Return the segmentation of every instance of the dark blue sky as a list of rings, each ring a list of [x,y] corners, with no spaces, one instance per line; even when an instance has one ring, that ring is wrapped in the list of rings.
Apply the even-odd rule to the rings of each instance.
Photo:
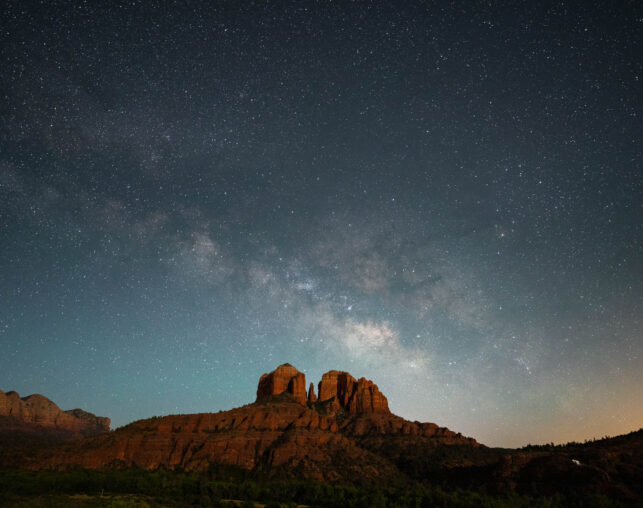
[[[375,380],[400,416],[448,425],[487,444],[511,446],[532,442],[576,440],[629,431],[643,426],[642,238],[641,134],[641,8],[635,3],[451,2],[258,2],[254,3],[130,2],[123,6],[52,2],[8,2],[1,10],[0,138],[0,389],[47,395],[64,408],[80,407],[112,418],[115,427],[149,415],[223,410],[252,401],[259,376],[288,360],[315,382],[333,367]]]

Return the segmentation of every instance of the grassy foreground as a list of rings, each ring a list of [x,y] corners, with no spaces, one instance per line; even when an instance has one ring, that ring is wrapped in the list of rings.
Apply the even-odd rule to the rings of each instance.
[[[294,508],[300,506],[338,508],[362,507],[367,508],[404,507],[422,508],[437,507],[505,508],[538,507],[542,508],[575,507],[607,508],[623,506],[604,497],[578,499],[559,496],[551,498],[535,498],[511,493],[506,495],[493,495],[462,490],[446,491],[438,487],[415,485],[404,488],[380,488],[333,485],[302,481],[233,479],[219,474],[198,474],[166,470],[148,471],[132,469],[128,470],[78,470],[61,472],[47,471],[0,471],[0,506],[17,507],[110,507],[117,508],[178,507],[184,506]]]

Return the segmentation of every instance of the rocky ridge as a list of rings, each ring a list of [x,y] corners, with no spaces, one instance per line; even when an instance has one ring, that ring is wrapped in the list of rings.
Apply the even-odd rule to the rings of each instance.
[[[54,402],[40,394],[34,394],[21,398],[18,393],[14,391],[4,392],[0,390],[0,416],[5,426],[18,427],[24,430],[31,429],[36,432],[39,428],[56,431],[60,431],[60,435],[65,435],[71,438],[99,435],[110,430],[110,418],[100,417],[80,409],[76,409],[64,411],[57,406]]]
[[[219,478],[285,478],[307,479],[356,485],[407,486],[410,481],[450,488],[496,492],[514,491],[535,496],[582,492],[618,498],[628,506],[640,506],[640,480],[643,476],[643,429],[631,434],[584,444],[572,443],[565,446],[536,446],[517,450],[488,448],[471,439],[434,424],[408,421],[391,413],[386,399],[374,383],[364,378],[356,379],[347,372],[331,371],[323,375],[315,396],[315,386],[312,382],[305,397],[305,375],[286,363],[261,377],[255,403],[224,412],[156,417],[134,422],[122,428],[62,445],[40,440],[35,447],[12,450],[9,445],[16,442],[16,434],[0,434],[0,468],[59,469],[83,467],[92,469],[137,467],[152,470],[159,468],[207,471]],[[22,422],[15,417],[0,415],[0,432],[4,422]],[[82,419],[86,414],[77,410],[69,412]],[[18,394],[3,394],[14,403]],[[37,406],[38,396],[25,406]],[[6,400],[1,409],[6,413]]]
[[[36,469],[77,467],[100,468],[113,466],[151,469],[180,467],[186,470],[205,471],[214,465],[239,468],[243,470],[329,481],[372,481],[382,478],[392,479],[404,477],[396,463],[402,457],[390,453],[386,443],[398,442],[401,447],[423,449],[425,454],[446,446],[469,449],[482,448],[476,441],[431,423],[410,422],[389,412],[387,400],[374,383],[364,378],[357,380],[347,372],[331,371],[325,374],[319,384],[319,397],[315,397],[314,384],[306,391],[305,375],[288,363],[260,377],[256,402],[239,408],[217,413],[174,415],[137,421],[115,431],[72,445],[56,449],[47,456],[36,457],[25,466]]]

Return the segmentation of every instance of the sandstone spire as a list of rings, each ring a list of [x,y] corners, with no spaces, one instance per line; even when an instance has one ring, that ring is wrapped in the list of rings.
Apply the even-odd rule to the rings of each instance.
[[[311,402],[315,402],[317,401],[317,397],[316,397],[314,388],[314,384],[312,381],[309,386],[308,395],[308,401]]]

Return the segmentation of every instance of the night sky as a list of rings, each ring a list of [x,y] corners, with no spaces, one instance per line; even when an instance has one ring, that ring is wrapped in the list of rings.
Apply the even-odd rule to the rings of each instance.
[[[374,380],[388,399],[392,411],[408,419],[435,422],[494,446],[577,440],[627,432],[643,427],[643,194],[641,160],[643,10],[638,2],[253,2],[137,2],[71,2],[67,3],[6,1],[0,13],[0,390],[44,394],[66,409],[78,407],[112,418],[113,428],[152,415],[227,410],[253,401],[259,375],[289,361],[316,383],[326,370],[337,369]]]

